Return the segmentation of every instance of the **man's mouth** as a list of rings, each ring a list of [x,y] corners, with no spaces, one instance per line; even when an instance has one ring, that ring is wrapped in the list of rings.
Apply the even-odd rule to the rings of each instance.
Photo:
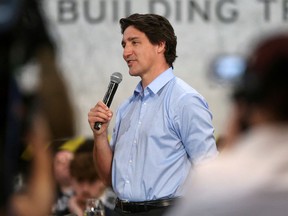
[[[126,60],[127,64],[129,67],[132,66],[132,65],[134,61],[135,60],[127,60],[127,62]]]

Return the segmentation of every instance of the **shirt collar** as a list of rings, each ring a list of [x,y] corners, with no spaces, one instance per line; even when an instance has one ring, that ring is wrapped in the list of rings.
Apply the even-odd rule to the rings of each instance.
[[[147,87],[149,90],[155,94],[165,85],[172,79],[176,76],[173,73],[173,71],[172,66],[165,71],[162,73],[151,82]],[[136,87],[134,91],[134,95],[142,92],[142,87],[141,80]]]

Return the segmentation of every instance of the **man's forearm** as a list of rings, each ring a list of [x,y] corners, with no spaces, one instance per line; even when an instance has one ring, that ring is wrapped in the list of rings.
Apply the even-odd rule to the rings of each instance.
[[[96,167],[100,177],[104,183],[108,186],[110,186],[112,182],[111,175],[112,167],[112,163],[113,153],[109,144],[107,136],[95,136],[94,141],[94,146],[93,153],[94,163]]]

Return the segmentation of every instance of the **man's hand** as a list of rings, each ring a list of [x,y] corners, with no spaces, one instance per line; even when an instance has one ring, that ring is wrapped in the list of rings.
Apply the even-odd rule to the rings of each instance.
[[[99,135],[106,131],[110,121],[112,119],[113,113],[102,101],[99,101],[95,106],[94,108],[91,108],[88,114],[88,121],[92,130],[94,134],[95,135]],[[98,122],[102,123],[100,130],[93,129],[96,122]]]

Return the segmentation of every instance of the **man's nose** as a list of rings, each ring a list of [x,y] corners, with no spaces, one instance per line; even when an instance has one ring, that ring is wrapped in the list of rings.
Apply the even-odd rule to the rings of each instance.
[[[124,59],[127,59],[132,53],[132,47],[128,45],[126,45],[123,50],[123,55]]]

